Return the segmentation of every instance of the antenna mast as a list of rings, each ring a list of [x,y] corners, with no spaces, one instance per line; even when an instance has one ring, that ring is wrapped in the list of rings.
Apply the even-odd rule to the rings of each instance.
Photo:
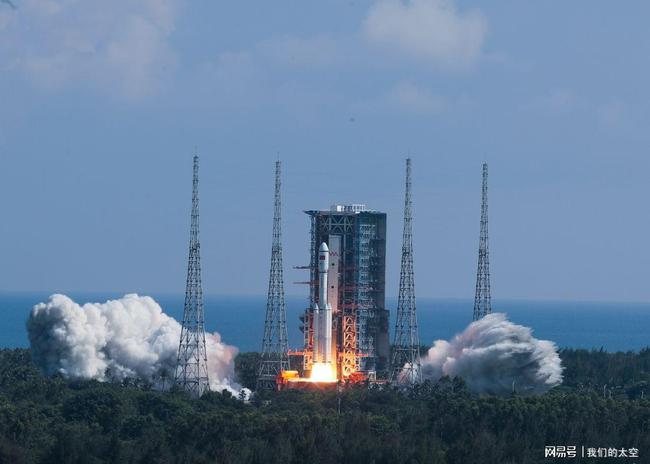
[[[473,316],[473,320],[475,321],[491,313],[491,299],[489,261],[488,230],[488,165],[484,162],[482,173],[482,197],[480,227],[480,235],[478,255],[478,262],[476,286]]]
[[[175,375],[175,383],[195,397],[201,396],[209,387],[204,321],[204,312],[201,275],[199,231],[199,199],[198,190],[199,158],[196,154],[193,159],[193,185],[188,265],[183,320],[177,360],[177,367]]]
[[[412,227],[411,163],[411,158],[406,158],[406,169],[405,195],[402,252],[399,291],[391,368],[390,381],[394,384],[407,385],[421,382],[421,377],[418,327],[417,322],[413,262]]]
[[[273,389],[276,385],[275,381],[280,372],[289,369],[288,342],[283,274],[281,234],[281,163],[278,159],[275,164],[275,185],[273,231],[270,273],[267,300],[267,305],[261,359],[258,374],[257,389]]]

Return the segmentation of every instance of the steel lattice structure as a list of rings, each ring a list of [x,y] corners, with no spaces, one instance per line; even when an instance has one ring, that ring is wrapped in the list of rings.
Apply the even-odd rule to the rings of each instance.
[[[193,184],[188,266],[183,320],[178,352],[175,380],[176,384],[194,396],[201,396],[209,387],[204,321],[204,312],[201,275],[199,231],[199,198],[198,191],[199,157],[195,155],[193,161]]]
[[[406,385],[421,382],[421,377],[418,328],[417,321],[413,263],[412,224],[411,164],[411,158],[406,159],[406,177],[402,251],[399,290],[390,379],[392,383]]]
[[[489,261],[488,230],[488,165],[484,162],[482,174],[482,197],[480,227],[480,235],[478,255],[478,264],[475,297],[473,315],[473,320],[475,321],[491,313],[491,299]]]
[[[275,185],[273,231],[270,273],[267,300],[267,305],[261,357],[258,374],[257,389],[267,389],[275,387],[275,380],[282,370],[289,370],[288,342],[283,274],[281,231],[281,161],[275,161]]]

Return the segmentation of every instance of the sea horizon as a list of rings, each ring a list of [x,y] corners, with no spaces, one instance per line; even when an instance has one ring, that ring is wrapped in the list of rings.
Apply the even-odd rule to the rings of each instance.
[[[603,349],[607,351],[636,351],[650,346],[650,337],[644,328],[650,327],[650,302],[578,301],[562,300],[494,299],[492,303],[493,312],[505,312],[511,321],[531,328],[536,338],[554,341],[559,348]],[[150,296],[159,303],[164,312],[177,320],[182,317],[184,294],[169,292],[90,292],[0,291],[0,309],[5,318],[0,330],[0,348],[24,348],[29,346],[25,323],[33,306],[48,299],[50,295],[57,293],[66,294],[80,305],[119,298],[128,293]],[[266,295],[246,295],[204,294],[206,330],[219,332],[224,342],[237,347],[242,352],[260,350],[266,305]],[[472,321],[473,299],[433,297],[418,297],[418,320],[421,345],[430,345],[436,340],[443,339],[447,340],[463,330]],[[299,315],[307,306],[307,296],[287,295],[286,300],[289,343],[292,349],[301,348],[302,336],[299,330]],[[391,314],[390,330],[392,335],[397,297],[388,297],[385,303]]]

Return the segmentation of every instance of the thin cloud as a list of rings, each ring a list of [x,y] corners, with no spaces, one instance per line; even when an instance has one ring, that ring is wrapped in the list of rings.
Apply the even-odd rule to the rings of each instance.
[[[382,0],[371,8],[362,26],[363,36],[371,43],[400,55],[405,55],[426,65],[449,70],[463,70],[471,67],[478,62],[487,32],[487,19],[477,10],[471,10],[464,13],[458,12],[452,0],[412,0],[407,3],[396,0]]]
[[[628,111],[627,105],[621,100],[617,98],[615,98],[603,104],[598,107],[596,112],[600,123],[605,126],[612,128],[621,126],[626,119]]]
[[[64,86],[93,86],[127,98],[138,98],[154,93],[159,90],[165,78],[176,65],[176,55],[169,41],[177,19],[181,0],[147,0],[136,2],[121,0],[106,2],[99,0],[70,0],[59,2],[48,0],[24,0],[19,10],[9,18],[3,17],[2,26],[5,39],[0,46],[0,61],[11,64],[11,70],[22,73],[40,87],[48,89],[58,89]]]
[[[431,93],[428,89],[418,86],[410,81],[401,81],[392,89],[388,96],[388,101],[395,106],[404,111],[419,114],[437,114],[443,112],[448,107],[448,101],[444,97]]]
[[[547,93],[536,97],[522,106],[526,110],[530,110],[554,113],[567,113],[577,108],[579,102],[576,94],[572,90],[564,89],[553,89]]]
[[[333,65],[339,62],[341,57],[341,52],[336,41],[328,37],[322,36],[304,38],[292,36],[286,36],[265,41],[259,45],[260,53],[275,62],[285,65],[300,67],[325,67]]]

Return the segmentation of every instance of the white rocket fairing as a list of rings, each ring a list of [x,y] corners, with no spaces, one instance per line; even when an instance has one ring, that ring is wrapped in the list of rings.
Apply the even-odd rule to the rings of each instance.
[[[328,280],[329,258],[329,250],[327,244],[323,242],[319,249],[318,263],[319,283],[319,300],[320,305],[314,304],[313,322],[314,338],[313,342],[314,352],[314,362],[324,363],[328,363],[332,362],[332,309],[331,305],[328,301]]]

